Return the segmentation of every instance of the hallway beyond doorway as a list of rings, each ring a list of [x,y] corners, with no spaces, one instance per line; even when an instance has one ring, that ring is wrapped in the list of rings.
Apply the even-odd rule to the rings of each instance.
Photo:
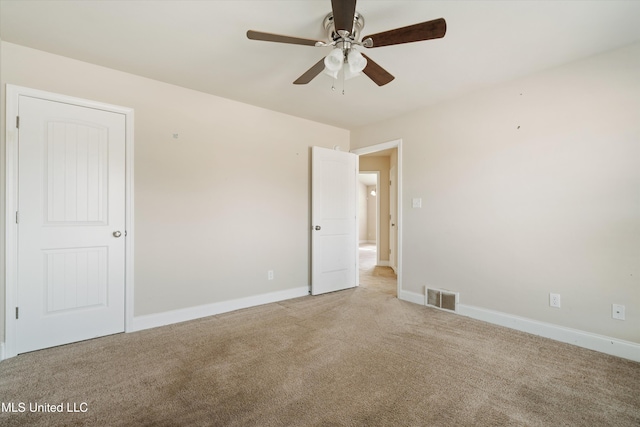
[[[397,297],[397,277],[392,268],[379,266],[376,265],[376,247],[375,243],[361,243],[359,246],[359,272],[360,276],[359,285],[366,288],[371,288]]]

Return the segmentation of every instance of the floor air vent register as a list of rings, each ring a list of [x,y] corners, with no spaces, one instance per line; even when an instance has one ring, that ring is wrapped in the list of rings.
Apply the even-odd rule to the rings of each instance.
[[[438,289],[426,288],[426,292],[425,305],[430,306],[449,311],[456,312],[459,299],[459,293],[442,289]]]

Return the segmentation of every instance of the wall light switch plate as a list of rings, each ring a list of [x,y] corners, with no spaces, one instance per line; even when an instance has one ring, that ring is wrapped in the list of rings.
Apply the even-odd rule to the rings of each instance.
[[[415,208],[421,208],[422,206],[422,199],[420,198],[413,198],[412,201],[412,207]]]

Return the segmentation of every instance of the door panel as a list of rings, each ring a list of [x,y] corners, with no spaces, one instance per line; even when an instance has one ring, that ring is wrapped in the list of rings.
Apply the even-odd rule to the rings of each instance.
[[[107,306],[107,283],[108,247],[98,247],[96,248],[74,248],[50,250],[43,250],[44,256],[44,291],[46,302],[45,316],[62,311],[79,310],[90,307]]]
[[[46,123],[47,131],[45,146],[45,200],[47,216],[46,224],[67,226],[91,223],[104,225],[107,216],[108,162],[107,149],[108,129],[103,126],[91,126],[84,124],[55,121],[50,121]]]
[[[18,308],[16,349],[18,353],[59,345],[124,331],[125,257],[125,115],[21,95],[19,102],[20,121],[18,151],[19,166],[18,179]],[[114,237],[114,231],[121,231],[121,238]]]
[[[357,175],[357,155],[316,147],[312,147],[312,273],[311,288],[314,295],[350,288],[357,285],[357,236],[356,223],[357,201],[356,193]]]

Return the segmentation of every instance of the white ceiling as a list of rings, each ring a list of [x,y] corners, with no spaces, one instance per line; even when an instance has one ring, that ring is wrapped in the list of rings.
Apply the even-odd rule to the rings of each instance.
[[[307,85],[292,85],[293,81],[330,51],[323,48],[247,40],[245,33],[249,29],[313,39],[325,37],[321,22],[331,8],[330,0],[174,1],[58,0],[0,0],[0,36],[2,40],[70,57],[347,129],[354,129],[498,83],[638,41],[640,37],[640,1],[394,1],[360,0],[356,8],[365,18],[364,35],[443,17],[447,22],[447,35],[442,39],[366,50],[367,54],[397,78],[389,84],[379,88],[365,76],[345,82],[345,95],[341,95],[342,83],[335,84],[339,90],[331,91],[332,79],[322,73]]]
[[[361,183],[367,186],[373,186],[377,185],[377,174],[373,173],[359,173],[358,180]]]

